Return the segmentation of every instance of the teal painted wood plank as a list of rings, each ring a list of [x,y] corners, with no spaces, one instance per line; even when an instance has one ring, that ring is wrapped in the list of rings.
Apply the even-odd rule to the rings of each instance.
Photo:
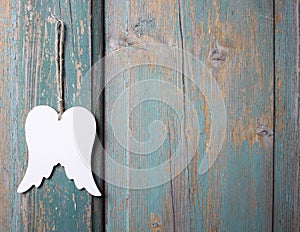
[[[0,142],[0,202],[1,207],[0,218],[0,231],[17,231],[22,221],[22,209],[19,207],[22,202],[21,197],[16,192],[18,177],[18,173],[14,170],[18,170],[19,166],[19,162],[17,136],[17,122],[18,118],[17,109],[17,104],[12,104],[12,102],[16,102],[18,89],[17,80],[17,72],[18,70],[16,66],[18,55],[18,48],[17,37],[18,31],[17,16],[19,8],[19,4],[18,1],[2,1],[0,4],[0,73],[0,106],[0,133],[1,137]]]
[[[209,135],[210,117],[204,97],[187,78],[171,70],[153,65],[149,67],[138,67],[125,71],[113,78],[105,90],[106,114],[105,118],[106,138],[105,136],[107,154],[121,164],[139,168],[153,167],[170,158],[181,140],[186,138],[180,134],[180,122],[174,110],[162,102],[148,101],[136,107],[131,113],[129,120],[131,132],[137,140],[142,141],[149,139],[149,125],[154,120],[161,120],[166,125],[167,131],[166,137],[159,149],[147,156],[138,155],[131,151],[133,142],[128,139],[126,148],[122,147],[114,136],[111,110],[121,93],[137,82],[144,80],[164,80],[186,93],[184,98],[179,95],[174,98],[175,105],[181,108],[186,115],[190,114],[189,108],[184,109],[187,99],[191,99],[199,116],[200,136],[196,156],[187,168],[173,180],[161,186],[140,190],[117,187],[110,183],[106,184],[106,195],[107,199],[105,209],[107,231],[272,231],[273,141],[273,4],[269,1],[200,1],[157,1],[147,2],[146,1],[106,1],[105,13],[106,17],[106,54],[125,47],[129,52],[120,63],[106,63],[106,69],[117,68],[129,62],[130,50],[138,46],[147,58],[147,42],[165,44],[182,48],[190,52],[201,60],[210,69],[221,88],[226,104],[228,123],[225,143],[218,159],[206,175],[199,175],[198,170]],[[146,179],[141,176],[134,176],[130,171],[120,174],[120,170],[106,161],[105,166],[106,178],[116,178],[124,183],[143,182],[160,177],[161,173],[155,173]],[[142,99],[146,92],[154,93],[161,90],[148,88],[138,93],[132,93],[125,105],[129,107],[136,99]],[[177,67],[181,68],[181,54],[177,54],[178,60]],[[117,131],[127,137],[129,131]],[[128,117],[124,112],[120,116],[120,124],[123,117]],[[164,172],[172,172],[172,166]],[[171,90],[160,93],[172,94]],[[263,132],[258,131],[263,127]]]
[[[81,191],[77,190],[73,182],[67,179],[62,167],[56,167],[51,179],[45,181],[39,189],[33,188],[25,194],[17,194],[16,190],[25,172],[28,158],[24,132],[24,124],[27,113],[36,105],[45,104],[56,108],[55,57],[54,43],[55,39],[55,22],[51,17],[51,13],[64,21],[66,29],[65,54],[65,105],[67,109],[77,104],[91,109],[91,80],[84,80],[85,74],[91,66],[91,1],[27,1],[9,1],[5,10],[9,12],[7,25],[0,23],[5,26],[5,36],[3,48],[8,47],[6,51],[7,63],[1,62],[1,70],[5,72],[4,79],[1,83],[4,90],[2,98],[6,105],[6,111],[0,113],[6,120],[3,135],[7,138],[5,142],[9,148],[0,157],[5,162],[1,167],[1,173],[4,168],[5,175],[2,181],[5,185],[1,192],[4,197],[6,219],[2,214],[0,219],[5,221],[0,229],[5,231],[91,231],[91,198],[85,190]],[[5,70],[5,65],[10,65],[9,69]],[[7,46],[10,41],[12,46]],[[1,124],[1,133],[3,129]]]
[[[129,188],[120,188],[111,184],[106,183],[105,188],[105,196],[106,200],[105,205],[105,227],[106,231],[129,231]],[[119,22],[126,22],[128,11],[128,1],[105,1],[105,55],[109,54],[112,50],[109,45],[110,41],[109,40],[115,37],[116,45],[116,50],[118,47],[118,31],[123,29],[125,34],[126,28],[119,28],[124,25],[116,23]],[[105,114],[105,149],[107,152],[105,159],[105,177],[113,177],[120,178],[122,182],[126,183],[127,179],[127,176],[118,175],[118,171],[117,168],[107,166],[108,155],[114,159],[118,159],[119,163],[126,164],[128,159],[128,152],[118,145],[109,126],[110,116],[106,109]],[[118,75],[118,79],[114,78],[112,82],[105,87],[105,109],[112,107],[114,101],[125,87],[128,77],[128,73],[126,72]],[[116,64],[107,64],[111,67]],[[106,77],[106,71],[105,73],[105,79]]]
[[[274,231],[299,231],[300,227],[299,220],[299,152],[299,68],[299,1],[276,1],[275,24],[275,53],[276,97],[275,146],[274,169],[274,176],[275,180],[274,185]]]
[[[191,230],[198,228],[210,231],[272,231],[272,148],[273,140],[272,136],[273,118],[273,75],[272,46],[273,5],[268,1],[216,1],[204,14],[195,9],[207,9],[205,2],[199,1],[190,1],[185,4],[184,0],[181,4],[183,9],[181,13],[182,21],[184,48],[201,57],[204,62],[209,65],[222,90],[224,96],[228,114],[226,141],[222,150],[221,154],[211,170],[205,176],[196,176],[191,165],[189,179],[194,180],[195,190],[190,194],[196,203],[191,204]],[[257,123],[263,124],[271,134],[261,136],[257,132]],[[225,60],[216,64],[213,59],[213,51],[222,54]],[[193,96],[193,89],[188,84],[186,90],[189,96]],[[202,204],[206,204],[204,213],[199,209]],[[204,217],[204,223],[194,219]],[[196,193],[200,196],[197,200]],[[215,45],[217,40],[219,45]]]
[[[134,46],[141,42],[156,42],[170,44],[186,49],[205,62],[220,84],[230,110],[226,143],[218,160],[206,175],[200,177],[197,172],[205,143],[200,141],[197,157],[176,179],[162,186],[146,190],[133,190],[106,184],[106,231],[140,231],[154,229],[192,231],[196,230],[219,231],[271,231],[272,159],[272,136],[256,136],[256,119],[265,126],[265,130],[271,135],[272,125],[272,87],[272,4],[265,2],[222,2],[214,1],[211,5],[201,1],[185,2],[158,2],[154,4],[138,1],[129,3],[124,1],[120,3],[107,2],[107,52],[123,46]],[[62,230],[66,229],[83,230],[91,228],[90,214],[93,210],[93,230],[103,229],[102,199],[95,199],[92,204],[90,197],[83,192],[77,192],[72,183],[66,179],[62,168],[57,168],[53,178],[44,184],[42,188],[29,193],[24,197],[14,192],[23,175],[17,170],[25,170],[27,155],[22,127],[27,113],[34,105],[46,103],[55,107],[56,91],[54,80],[54,65],[52,44],[54,37],[54,23],[47,17],[51,14],[37,3],[10,1],[7,7],[0,6],[4,13],[1,19],[2,34],[1,53],[1,69],[5,82],[1,83],[1,121],[6,123],[1,123],[1,158],[2,188],[0,192],[4,210],[1,215],[1,230],[21,231],[36,228],[40,230]],[[296,43],[286,38],[295,38],[296,29],[289,30],[294,24],[295,10],[293,4],[277,2],[276,21],[276,108],[275,179],[274,202],[281,202],[274,205],[274,231],[289,231],[297,229],[297,165],[297,119],[297,101],[294,94],[298,90],[297,78],[288,79],[284,76],[296,76],[294,54]],[[98,29],[93,32],[93,49],[89,37],[92,31],[85,31],[90,23],[85,14],[89,14],[88,3],[64,2],[54,7],[63,14],[71,31],[67,40],[67,46],[71,48],[66,55],[69,59],[66,72],[72,76],[67,82],[67,107],[77,104],[92,107],[100,126],[102,120],[98,92],[101,88],[102,76],[93,77],[93,86],[85,78],[84,74],[101,53]],[[142,167],[153,166],[168,158],[178,143],[178,122],[173,111],[162,104],[151,102],[135,108],[132,126],[135,137],[143,140],[148,136],[147,127],[153,119],[161,118],[168,126],[168,138],[159,151],[146,158],[138,157],[119,146],[113,137],[108,114],[106,118],[106,146],[111,155],[121,163]],[[209,120],[204,98],[186,78],[159,67],[150,68],[141,67],[118,76],[106,90],[106,107],[111,107],[118,96],[129,84],[150,78],[167,80],[186,92],[186,96],[195,100],[203,131],[202,140],[207,139]],[[224,63],[217,64],[209,57],[217,41],[226,58]],[[106,166],[108,175],[118,175],[118,170]],[[101,169],[101,161],[96,160],[96,170]],[[129,174],[122,179],[127,181],[135,178]],[[12,34],[21,39],[19,44],[12,38]],[[101,28],[95,19],[93,28]],[[44,14],[49,21],[43,23]],[[79,52],[81,47],[89,52]],[[89,94],[93,88],[92,102]],[[60,206],[65,209],[55,213]],[[286,153],[295,155],[285,158]],[[59,216],[66,219],[63,223]],[[12,25],[7,22],[19,22]],[[178,102],[185,100],[178,97]],[[289,92],[284,89],[295,89]]]

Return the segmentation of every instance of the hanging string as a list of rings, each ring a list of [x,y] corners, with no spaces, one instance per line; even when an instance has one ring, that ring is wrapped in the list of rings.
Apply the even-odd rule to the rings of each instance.
[[[61,20],[57,20],[56,29],[56,38],[55,42],[56,54],[56,69],[57,89],[57,106],[58,116],[58,120],[61,120],[62,115],[64,110],[63,91],[63,58],[64,38],[64,25],[62,21]]]

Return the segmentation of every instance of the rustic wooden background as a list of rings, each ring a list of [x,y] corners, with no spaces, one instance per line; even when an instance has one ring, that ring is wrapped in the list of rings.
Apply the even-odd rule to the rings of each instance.
[[[151,231],[252,231],[299,231],[299,121],[298,100],[299,96],[298,61],[299,40],[298,36],[299,2],[295,0],[177,0],[81,0],[1,0],[0,5],[0,207],[0,231]],[[160,119],[169,126],[166,141],[152,157],[131,158],[135,155],[118,145],[112,132],[109,112],[119,94],[134,82],[149,79],[166,80],[183,91],[194,101],[203,133],[199,142],[197,155],[186,169],[174,179],[165,184],[151,189],[137,190],[122,188],[103,182],[96,177],[99,187],[106,194],[100,198],[93,198],[84,191],[78,191],[72,182],[67,179],[62,167],[56,168],[51,179],[45,181],[41,188],[32,190],[25,194],[18,194],[16,190],[26,169],[28,155],[24,133],[24,121],[29,110],[36,105],[45,104],[56,107],[55,63],[54,56],[55,23],[51,14],[63,20],[66,26],[65,63],[65,92],[66,108],[80,104],[92,110],[98,122],[98,134],[109,153],[119,162],[137,167],[152,167],[170,157],[178,142],[178,123],[175,112],[166,105],[150,101],[134,109],[131,125],[133,135],[142,141],[148,137],[147,128],[152,120]],[[199,175],[198,170],[209,129],[209,116],[204,97],[185,77],[160,67],[141,67],[123,72],[107,85],[103,95],[99,98],[105,75],[93,75],[86,79],[88,70],[99,58],[119,48],[135,46],[147,42],[166,44],[178,47],[190,52],[206,64],[219,84],[225,100],[228,120],[226,138],[220,156],[207,174]],[[96,170],[103,170],[108,175],[117,175],[117,168],[104,163],[96,157],[94,164]],[[121,177],[128,182],[134,177],[129,174]],[[176,101],[181,102],[185,100],[178,96]]]

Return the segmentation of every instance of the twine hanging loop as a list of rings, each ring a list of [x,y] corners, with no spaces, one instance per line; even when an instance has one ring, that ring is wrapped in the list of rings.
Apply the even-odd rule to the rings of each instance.
[[[57,102],[58,120],[61,120],[62,115],[64,111],[63,89],[63,63],[64,35],[64,25],[62,21],[61,20],[57,20],[56,27],[56,38],[55,42],[56,56],[56,70],[57,90]]]

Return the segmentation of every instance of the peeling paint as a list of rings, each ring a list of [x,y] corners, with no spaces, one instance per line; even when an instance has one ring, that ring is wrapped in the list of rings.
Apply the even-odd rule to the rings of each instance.
[[[74,209],[76,212],[77,207],[76,202],[76,198],[74,192],[72,195],[72,200],[74,204]]]

